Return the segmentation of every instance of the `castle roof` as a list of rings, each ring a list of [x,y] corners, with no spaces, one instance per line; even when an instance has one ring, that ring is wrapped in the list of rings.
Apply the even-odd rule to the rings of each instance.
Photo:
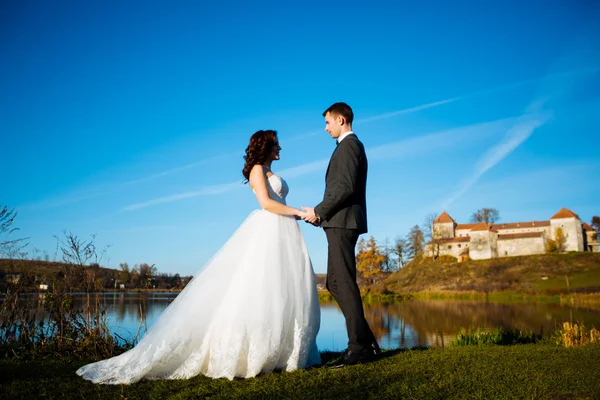
[[[453,243],[470,242],[470,237],[468,236],[463,236],[463,237],[443,238],[438,239],[438,242],[441,243]]]
[[[593,231],[595,230],[590,226],[590,225],[585,222],[583,224],[582,222],[582,227],[584,230]]]
[[[560,219],[571,218],[575,218],[579,219],[579,216],[570,210],[563,207],[553,216],[549,219]]]
[[[528,228],[533,228],[537,227],[550,226],[550,221],[531,221],[527,222],[506,223],[500,224],[494,224],[495,229],[505,229]]]
[[[443,211],[435,220],[434,222],[437,223],[455,223],[455,222],[449,215],[446,211]]]
[[[491,225],[484,222],[477,223],[475,227],[470,230],[472,231],[489,231],[496,232],[498,231],[491,226]]]
[[[507,234],[499,234],[498,236],[498,240],[507,240],[525,238],[530,238],[543,237],[544,233],[545,232],[523,232],[525,233]]]
[[[472,229],[480,223],[469,223],[467,224],[457,224],[456,227],[457,230],[462,230],[466,229],[470,230]]]
[[[550,221],[530,221],[526,222],[501,223],[494,224],[492,225],[493,229],[498,230],[514,229],[531,228],[550,226]],[[472,230],[481,223],[471,223],[467,224],[456,224],[456,230]]]

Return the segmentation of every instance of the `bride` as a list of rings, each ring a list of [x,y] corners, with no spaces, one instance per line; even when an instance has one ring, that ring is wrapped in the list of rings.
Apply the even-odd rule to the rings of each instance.
[[[262,130],[253,134],[246,150],[243,174],[253,190],[262,209],[253,211],[225,244],[196,275],[163,313],[152,327],[134,348],[118,356],[83,366],[77,370],[77,374],[95,383],[112,384],[129,384],[143,379],[177,379],[188,378],[201,374],[214,378],[252,377],[275,370],[291,371],[320,363],[321,359],[315,342],[320,323],[320,311],[315,278],[305,242],[296,220],[302,216],[303,211],[285,205],[288,186],[283,179],[270,171],[272,162],[279,159],[280,148],[275,130]]]

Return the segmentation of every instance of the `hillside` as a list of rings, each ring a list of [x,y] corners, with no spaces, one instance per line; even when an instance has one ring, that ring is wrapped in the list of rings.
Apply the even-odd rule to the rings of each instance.
[[[509,291],[523,293],[555,294],[573,292],[587,293],[600,292],[600,253],[578,253],[572,252],[564,254],[551,254],[501,258],[486,260],[471,260],[460,263],[455,262],[429,261],[408,264],[399,271],[386,278],[383,282],[387,290],[398,293],[429,291],[433,292],[456,291],[471,291],[486,292]]]
[[[9,274],[24,274],[41,277],[49,277],[54,275],[59,272],[66,263],[59,262],[36,260],[3,259],[0,259],[0,273]],[[103,267],[99,267],[99,270],[111,273],[116,273],[120,271],[112,269]]]

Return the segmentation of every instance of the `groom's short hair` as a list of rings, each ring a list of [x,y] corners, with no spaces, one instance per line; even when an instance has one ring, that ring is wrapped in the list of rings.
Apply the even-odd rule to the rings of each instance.
[[[327,113],[334,115],[338,115],[344,117],[347,123],[351,125],[353,121],[353,116],[354,118],[353,112],[351,108],[348,104],[341,102],[337,102],[332,105],[321,114],[325,117]]]

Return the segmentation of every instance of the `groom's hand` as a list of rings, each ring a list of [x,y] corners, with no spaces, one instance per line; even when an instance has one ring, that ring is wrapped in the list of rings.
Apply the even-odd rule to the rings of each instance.
[[[320,224],[320,220],[315,214],[314,208],[310,207],[302,207],[302,209],[305,213],[302,217],[305,221],[317,226]]]

